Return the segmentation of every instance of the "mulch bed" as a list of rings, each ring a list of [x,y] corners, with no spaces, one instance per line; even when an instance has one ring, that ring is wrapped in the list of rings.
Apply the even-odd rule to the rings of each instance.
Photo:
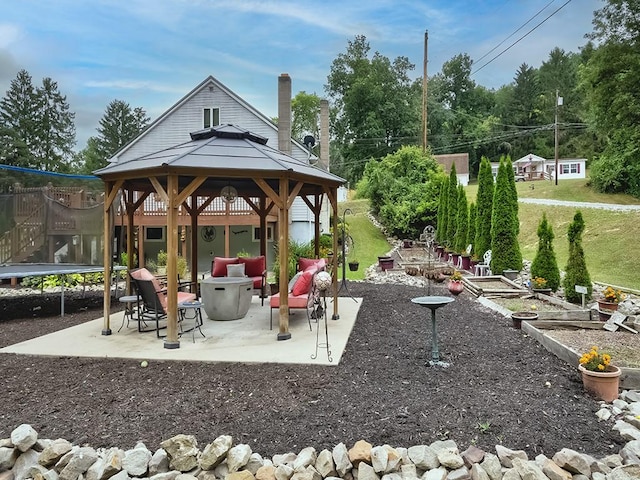
[[[409,299],[427,294],[423,288],[350,282],[349,291],[363,300],[360,313],[339,366],[220,363],[154,362],[144,369],[134,360],[24,356],[0,353],[2,408],[0,412],[0,438],[7,438],[14,427],[28,422],[45,438],[64,438],[74,443],[102,447],[132,448],[139,440],[155,451],[161,441],[179,433],[194,434],[202,448],[222,433],[232,435],[234,443],[246,443],[265,457],[313,446],[318,450],[343,442],[349,447],[362,438],[375,445],[408,446],[453,438],[462,450],[473,444],[492,452],[497,444],[526,451],[531,459],[540,452],[550,456],[565,447],[600,457],[618,451],[624,442],[608,422],[598,422],[596,415],[600,403],[585,393],[578,373],[519,330],[511,328],[511,320],[481,306],[466,292],[438,312],[440,358],[451,364],[449,368],[428,367],[431,346],[429,309],[412,304]],[[101,295],[94,298],[66,296],[65,317],[32,307],[44,299],[0,299],[0,347],[15,343],[101,316]],[[448,295],[443,285],[432,286],[432,295]]]

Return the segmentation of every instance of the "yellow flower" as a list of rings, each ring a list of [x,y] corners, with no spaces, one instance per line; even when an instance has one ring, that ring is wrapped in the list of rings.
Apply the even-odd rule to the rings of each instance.
[[[611,361],[611,356],[607,353],[599,352],[598,346],[592,346],[590,351],[582,354],[579,360],[580,365],[587,370],[594,371],[602,371],[606,370],[609,365]]]

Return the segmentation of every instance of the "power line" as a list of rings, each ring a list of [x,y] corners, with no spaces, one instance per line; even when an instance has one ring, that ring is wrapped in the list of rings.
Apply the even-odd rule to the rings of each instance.
[[[545,10],[548,6],[552,4],[556,0],[552,0],[547,4],[528,20],[513,32],[507,37],[486,53],[481,57],[472,63],[478,63],[490,54],[521,30],[532,21]]]
[[[564,4],[559,7],[549,15],[530,30],[506,48],[483,65],[470,73],[470,77],[471,76],[478,72],[498,58],[538,28],[573,0],[567,0]]]

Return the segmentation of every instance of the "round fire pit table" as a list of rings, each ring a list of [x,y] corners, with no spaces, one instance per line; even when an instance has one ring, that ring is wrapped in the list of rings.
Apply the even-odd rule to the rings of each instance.
[[[205,312],[208,318],[212,320],[234,320],[242,318],[247,314],[251,303],[253,287],[253,282],[251,278],[239,277],[210,277],[201,281],[201,294]]]

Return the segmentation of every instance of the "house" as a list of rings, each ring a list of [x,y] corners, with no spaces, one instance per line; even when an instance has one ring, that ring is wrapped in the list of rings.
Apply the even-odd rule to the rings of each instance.
[[[156,119],[138,136],[118,151],[109,161],[113,163],[127,162],[189,141],[192,132],[222,125],[236,125],[267,139],[267,145],[308,164],[316,164],[328,171],[328,147],[319,157],[290,136],[291,115],[291,78],[283,73],[278,80],[279,126],[212,76],[208,77]],[[233,256],[243,251],[253,254],[258,254],[260,236],[259,217],[244,199],[239,198],[232,204],[223,201],[221,197],[217,197],[200,214],[197,236],[204,241],[198,243],[197,271],[207,272],[214,256]],[[144,200],[142,211],[137,211],[135,217],[137,247],[138,255],[145,261],[154,260],[160,250],[166,250],[166,207],[161,199],[156,196],[150,196]],[[296,198],[289,212],[289,234],[292,241],[305,242],[315,237],[315,215],[301,198]],[[187,258],[188,240],[190,233],[188,215],[179,215],[179,235],[183,248],[180,253]],[[267,218],[267,243],[273,247],[278,212],[273,211]],[[320,232],[329,232],[329,215],[328,202],[323,202],[320,218]],[[121,208],[115,220],[116,232],[120,244],[124,246],[124,229],[119,228],[126,216]],[[267,254],[270,264],[273,256],[273,249],[268,247]],[[328,105],[326,109],[328,129]]]
[[[555,164],[554,158],[549,160],[531,153],[513,162],[514,175],[517,181],[550,180],[554,180]],[[558,180],[581,178],[586,178],[586,159],[558,159],[558,168],[560,172]],[[492,162],[491,164],[493,177],[496,178],[498,170],[499,162]]]
[[[443,166],[444,172],[448,174],[451,172],[451,168],[455,163],[456,174],[458,179],[458,183],[466,187],[469,183],[469,157],[468,153],[459,153],[457,154],[451,154],[433,155],[438,163]]]
[[[525,181],[534,180],[555,180],[555,159],[549,160],[531,153],[513,162],[514,173],[522,177]],[[558,165],[559,175],[557,180],[582,178],[586,178],[586,159],[558,159]]]

